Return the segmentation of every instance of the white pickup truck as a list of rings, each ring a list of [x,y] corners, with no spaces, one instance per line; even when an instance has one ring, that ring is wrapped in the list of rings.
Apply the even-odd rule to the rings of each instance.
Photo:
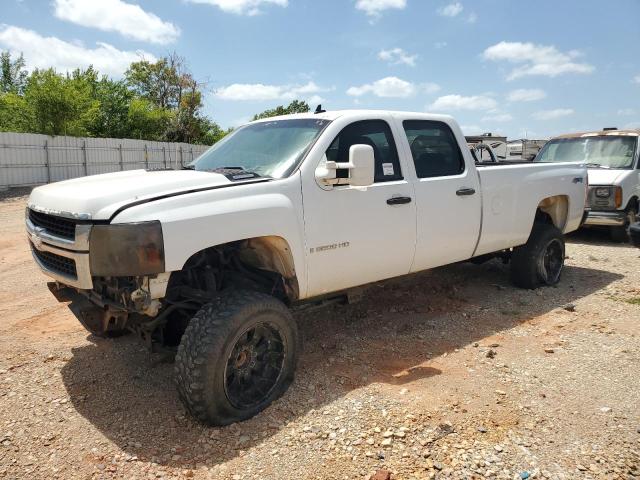
[[[202,422],[222,425],[252,417],[285,391],[293,377],[300,339],[289,308],[305,303],[347,299],[353,287],[469,259],[479,261],[498,256],[511,262],[511,278],[519,287],[530,288],[558,283],[564,260],[564,233],[578,229],[584,214],[587,168],[578,164],[489,163],[476,165],[458,124],[450,116],[386,111],[322,112],[271,118],[246,124],[215,145],[183,171],[130,171],[85,177],[35,188],[29,198],[25,221],[34,260],[54,281],[49,286],[59,301],[71,301],[70,307],[88,331],[104,337],[126,330],[135,332],[151,344],[177,348],[175,367],[179,393],[187,409]]]
[[[551,139],[540,151],[534,161],[544,163],[569,162],[583,162],[588,166],[589,187],[587,204],[589,211],[585,222],[586,226],[604,226],[610,229],[611,238],[615,241],[625,241],[629,239],[629,230],[631,225],[640,219],[637,215],[640,211],[640,146],[638,140],[640,136],[640,129],[622,130],[609,128],[599,131],[574,133],[564,135]]]

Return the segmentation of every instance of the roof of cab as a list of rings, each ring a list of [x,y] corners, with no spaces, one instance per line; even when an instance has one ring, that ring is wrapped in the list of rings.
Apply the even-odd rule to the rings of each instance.
[[[617,129],[613,130],[603,130],[587,132],[578,132],[560,135],[552,138],[553,139],[580,138],[588,137],[607,136],[640,136],[640,129]]]
[[[401,115],[414,114],[420,118],[431,118],[440,120],[445,119],[452,119],[450,115],[434,114],[423,112],[395,111],[381,110],[356,109],[352,109],[348,110],[330,110],[317,114],[312,111],[304,113],[291,114],[271,117],[255,120],[257,122],[301,118],[323,119],[331,121],[343,116],[355,116],[364,114],[377,115]]]

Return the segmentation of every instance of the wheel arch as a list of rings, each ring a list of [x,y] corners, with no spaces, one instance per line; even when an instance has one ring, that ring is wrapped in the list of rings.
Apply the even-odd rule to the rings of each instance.
[[[300,286],[294,258],[289,242],[283,237],[275,235],[267,235],[265,236],[251,237],[208,247],[193,253],[185,262],[181,270],[185,269],[193,260],[210,250],[224,248],[232,245],[237,249],[239,257],[243,262],[254,268],[280,274],[286,282],[289,301],[297,300],[300,296]]]
[[[633,207],[637,208],[636,209],[636,213],[640,213],[639,211],[640,207],[640,203],[638,198],[635,194],[629,200],[625,208],[625,211]]]
[[[564,231],[567,222],[569,210],[569,199],[567,195],[554,195],[545,198],[540,201],[536,209],[535,220],[537,222],[550,223],[552,224],[561,231]]]

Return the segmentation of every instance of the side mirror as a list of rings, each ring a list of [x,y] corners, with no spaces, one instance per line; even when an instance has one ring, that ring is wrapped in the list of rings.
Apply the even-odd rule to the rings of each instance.
[[[349,159],[348,163],[341,162],[327,161],[316,170],[316,179],[320,184],[325,186],[336,185],[369,186],[374,183],[374,170],[375,160],[373,148],[369,145],[361,144],[351,145],[349,152]],[[337,169],[344,169],[348,170],[349,174],[348,178],[341,178],[337,177]]]

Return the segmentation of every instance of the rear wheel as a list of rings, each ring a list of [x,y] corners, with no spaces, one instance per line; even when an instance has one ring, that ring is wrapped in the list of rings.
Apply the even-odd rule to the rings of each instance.
[[[299,336],[295,322],[286,306],[271,296],[257,292],[243,291],[232,291],[215,302],[203,306],[190,322],[182,338],[176,357],[176,381],[181,400],[192,415],[202,422],[213,425],[225,425],[250,418],[265,408],[284,393],[293,379],[299,346]]]
[[[520,288],[534,289],[540,286],[558,284],[564,264],[565,250],[565,245],[562,233],[554,225],[543,223],[535,223],[527,243],[519,247],[514,248],[511,260],[511,278],[513,283]]]
[[[637,212],[636,208],[631,207],[626,212],[625,225],[618,227],[612,227],[610,230],[610,234],[612,241],[621,243],[629,241],[629,230],[631,225],[637,221]]]

